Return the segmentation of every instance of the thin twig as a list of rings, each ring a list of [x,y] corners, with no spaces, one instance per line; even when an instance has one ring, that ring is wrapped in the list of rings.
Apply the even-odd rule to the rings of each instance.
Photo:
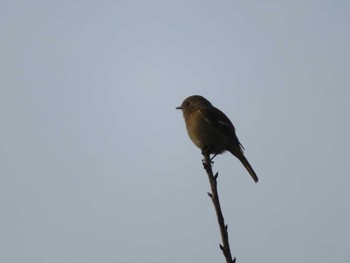
[[[208,175],[209,180],[211,188],[211,193],[208,193],[208,194],[212,201],[215,209],[220,230],[222,240],[222,244],[219,245],[225,257],[227,263],[234,263],[236,262],[236,258],[232,259],[231,250],[230,250],[228,234],[228,225],[225,225],[225,223],[224,218],[222,213],[217,190],[217,180],[218,174],[217,172],[214,176],[213,174],[212,167],[212,162],[210,158],[210,151],[203,151],[204,160],[203,161],[203,165]]]

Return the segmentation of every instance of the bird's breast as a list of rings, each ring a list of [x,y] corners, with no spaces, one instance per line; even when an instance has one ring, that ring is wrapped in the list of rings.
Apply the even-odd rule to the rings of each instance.
[[[212,125],[212,124],[200,110],[198,110],[191,113],[188,117],[186,121],[186,125],[188,134],[190,138],[196,146],[202,149],[205,147],[210,147],[213,154],[214,153],[220,153],[225,150],[228,139],[219,129]]]

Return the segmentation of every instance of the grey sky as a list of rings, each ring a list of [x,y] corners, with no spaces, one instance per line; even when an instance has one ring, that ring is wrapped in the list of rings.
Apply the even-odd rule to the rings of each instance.
[[[246,149],[246,155],[260,178],[259,184],[254,184],[242,165],[228,153],[215,158],[214,170],[219,172],[219,188],[224,215],[228,224],[232,251],[240,262],[350,262],[349,199],[349,133],[350,3],[346,1],[35,1],[2,1],[0,11],[0,231],[0,262],[85,262],[224,262],[218,246],[220,239],[213,207],[207,195],[209,184],[201,164],[201,153],[188,139],[181,112],[174,110],[188,95],[201,94],[226,113],[236,126],[238,137]]]

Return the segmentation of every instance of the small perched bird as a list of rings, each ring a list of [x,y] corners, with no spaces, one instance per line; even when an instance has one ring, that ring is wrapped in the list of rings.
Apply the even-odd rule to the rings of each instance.
[[[193,95],[185,99],[180,106],[176,108],[182,110],[185,121],[188,134],[193,143],[203,151],[208,148],[212,154],[216,155],[228,151],[238,158],[247,170],[255,182],[258,182],[258,178],[252,167],[244,155],[243,151],[244,149],[242,145],[239,141],[235,132],[235,128],[232,123],[224,113],[212,105],[208,100],[201,96],[197,95]]]

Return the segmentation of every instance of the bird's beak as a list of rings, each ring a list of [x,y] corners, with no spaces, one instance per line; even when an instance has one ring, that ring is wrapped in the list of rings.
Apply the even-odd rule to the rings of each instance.
[[[177,109],[182,110],[182,108],[183,107],[179,106],[174,109]]]

